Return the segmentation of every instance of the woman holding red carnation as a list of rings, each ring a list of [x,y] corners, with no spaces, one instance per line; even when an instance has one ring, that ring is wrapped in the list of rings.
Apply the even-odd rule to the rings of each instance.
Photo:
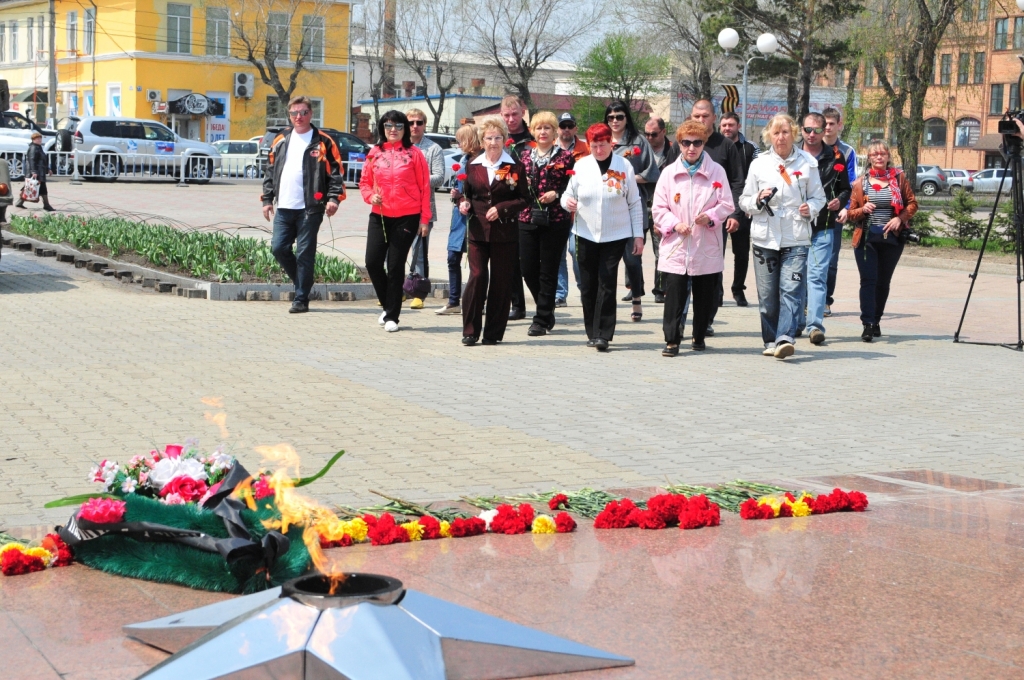
[[[904,173],[893,167],[889,146],[883,141],[877,140],[868,145],[867,154],[869,168],[866,174],[858,178],[853,187],[848,218],[855,226],[853,242],[855,257],[860,275],[860,296],[861,320],[863,325],[862,340],[867,343],[881,336],[880,323],[890,290],[892,276],[902,254],[911,218],[917,213],[918,205],[914,193]]]
[[[465,179],[468,165],[481,150],[476,128],[472,125],[466,124],[457,129],[455,136],[463,154],[452,167],[457,175],[450,194],[453,205],[448,244],[449,302],[435,313],[439,315],[448,315],[461,314],[462,271],[461,266],[462,256],[466,249],[467,219],[459,209]]]
[[[613,100],[607,105],[605,113],[605,122],[612,131],[613,152],[627,160],[632,168],[644,206],[649,206],[660,172],[657,161],[647,140],[636,128],[629,105],[620,100]],[[631,292],[622,301],[632,301],[631,321],[637,322],[642,319],[641,299],[645,293],[642,260],[642,250],[637,254],[630,245],[626,246],[623,260],[626,273],[625,283]],[[645,208],[644,213],[644,234],[651,228]]]
[[[662,352],[663,356],[673,357],[678,354],[682,331],[680,320],[691,284],[694,310],[692,348],[699,351],[705,350],[705,336],[717,294],[717,275],[724,270],[724,245],[721,226],[735,210],[725,170],[702,149],[710,133],[703,123],[688,119],[677,129],[676,136],[682,154],[663,170],[657,183],[652,205],[653,226],[661,235],[660,258],[657,267],[664,275],[665,302],[663,328],[666,345]]]

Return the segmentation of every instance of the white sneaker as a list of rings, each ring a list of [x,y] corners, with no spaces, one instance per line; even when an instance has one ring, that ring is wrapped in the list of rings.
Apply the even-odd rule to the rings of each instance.
[[[763,356],[774,356],[775,352],[775,350],[774,346],[770,347],[766,347],[762,352]]]
[[[383,327],[384,325],[385,327],[385,322],[386,312],[382,312],[378,320],[378,324]]]
[[[784,359],[794,354],[795,348],[793,344],[788,342],[781,342],[776,345],[774,355],[776,359]]]
[[[400,329],[397,323],[393,321],[387,321],[384,325],[384,330],[387,332],[396,332]]]
[[[452,306],[446,304],[445,306],[435,311],[435,314],[440,315],[461,315],[462,311],[460,305]]]

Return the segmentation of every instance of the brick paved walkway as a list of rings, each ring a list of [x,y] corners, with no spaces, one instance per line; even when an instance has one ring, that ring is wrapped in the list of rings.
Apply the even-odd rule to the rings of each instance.
[[[574,304],[559,312],[556,331],[545,338],[527,339],[527,322],[511,323],[503,346],[462,348],[459,318],[406,310],[400,334],[384,334],[376,324],[378,309],[373,303],[315,303],[311,314],[292,317],[282,303],[219,303],[162,296],[23,253],[4,252],[0,268],[1,363],[0,368],[0,524],[12,527],[66,519],[66,510],[44,511],[43,502],[61,495],[94,490],[84,479],[91,465],[102,458],[126,459],[137,452],[195,435],[211,448],[221,438],[201,398],[223,397],[232,449],[253,469],[259,464],[254,445],[293,443],[313,470],[341,447],[350,452],[332,474],[315,487],[317,495],[339,503],[369,500],[368,488],[424,500],[479,493],[545,490],[553,486],[643,486],[665,481],[710,482],[741,476],[749,478],[928,468],[1011,482],[1024,482],[1024,426],[1021,421],[1022,356],[1004,349],[956,345],[950,342],[966,290],[965,272],[905,266],[898,269],[884,339],[869,345],[859,342],[854,263],[844,258],[828,345],[815,349],[801,339],[796,359],[783,362],[761,356],[756,308],[724,307],[706,353],[661,358],[660,306],[647,305],[644,322],[632,325],[623,302],[613,351],[603,356],[583,347],[581,310]],[[975,338],[1009,340],[1015,336],[1013,278],[987,273],[980,280],[966,332]],[[204,189],[178,189],[194,198]]]

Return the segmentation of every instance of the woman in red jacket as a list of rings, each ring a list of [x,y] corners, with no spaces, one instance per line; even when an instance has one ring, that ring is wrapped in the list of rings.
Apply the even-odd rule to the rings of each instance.
[[[431,204],[430,172],[424,154],[411,143],[410,127],[404,113],[393,110],[385,113],[378,122],[378,142],[368,153],[361,173],[360,188],[364,201],[372,206],[369,221],[365,261],[367,270],[383,311],[378,322],[388,332],[397,331],[402,302],[406,258],[417,232],[425,238],[431,218]]]

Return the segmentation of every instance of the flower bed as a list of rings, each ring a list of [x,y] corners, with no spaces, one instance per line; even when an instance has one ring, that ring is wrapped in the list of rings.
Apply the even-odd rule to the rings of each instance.
[[[272,254],[269,241],[216,232],[182,231],[169,226],[140,223],[121,218],[87,218],[71,215],[49,214],[41,217],[12,216],[9,229],[13,232],[54,243],[67,243],[80,250],[111,258],[121,258],[125,261],[207,281],[246,283],[253,282],[281,283],[289,280]],[[315,281],[321,283],[341,283],[360,282],[362,278],[355,263],[317,252],[315,266]]]

